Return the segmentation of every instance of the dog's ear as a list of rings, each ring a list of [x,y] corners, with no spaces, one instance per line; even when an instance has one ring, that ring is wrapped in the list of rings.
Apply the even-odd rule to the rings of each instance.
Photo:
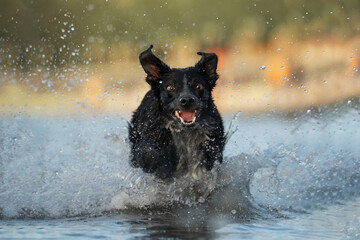
[[[146,81],[150,84],[156,83],[161,79],[163,75],[171,71],[170,67],[168,66],[153,54],[151,50],[154,46],[152,44],[150,47],[139,55],[139,59],[142,66],[147,75]]]
[[[215,82],[218,78],[218,75],[216,71],[217,69],[218,58],[216,54],[214,53],[210,53],[198,52],[197,54],[202,56],[198,63],[195,66],[195,68],[199,71],[204,73],[208,76],[211,81],[211,85],[215,86]]]

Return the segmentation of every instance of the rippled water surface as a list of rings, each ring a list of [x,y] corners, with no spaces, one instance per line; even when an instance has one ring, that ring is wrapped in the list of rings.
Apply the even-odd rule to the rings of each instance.
[[[168,181],[162,181],[129,166],[129,146],[127,142],[127,121],[119,117],[108,116],[88,117],[65,117],[61,119],[45,119],[26,116],[4,117],[0,118],[0,239],[15,238],[49,238],[56,239],[73,238],[120,239],[172,237],[182,239],[205,238],[237,239],[241,237],[245,239],[360,239],[360,109],[350,104],[344,107],[309,111],[303,114],[279,117],[266,116],[246,117],[238,116],[225,122],[228,127],[232,121],[230,132],[234,132],[226,147],[224,163],[216,166],[206,180],[177,179]]]

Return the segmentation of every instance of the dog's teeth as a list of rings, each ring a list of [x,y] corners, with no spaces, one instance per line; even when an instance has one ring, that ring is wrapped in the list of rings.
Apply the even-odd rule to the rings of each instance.
[[[179,111],[175,111],[175,116],[178,118],[180,118]]]

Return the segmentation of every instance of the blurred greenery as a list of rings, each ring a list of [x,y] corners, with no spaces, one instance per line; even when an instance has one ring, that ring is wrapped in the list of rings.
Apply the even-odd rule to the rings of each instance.
[[[0,0],[0,64],[3,68],[10,67],[19,70],[26,71],[39,65],[54,68],[74,64],[86,64],[90,62],[108,62],[112,60],[111,56],[114,46],[126,46],[136,52],[132,55],[137,56],[139,50],[153,42],[159,48],[166,49],[174,39],[180,38],[199,41],[202,48],[223,47],[234,41],[253,41],[263,44],[270,42],[275,37],[280,34],[289,36],[294,39],[305,39],[327,34],[335,34],[344,37],[350,37],[359,33],[360,24],[360,0],[337,0],[333,1],[323,0],[278,0],[274,1],[264,0],[242,0],[220,1],[198,0],[167,1],[157,0],[149,1],[141,0],[81,0],[77,1],[59,0]]]
[[[172,66],[186,67],[198,60],[196,51],[210,51],[218,53],[221,79],[214,93],[217,104],[224,111],[242,110],[246,112],[269,111],[274,108],[288,111],[318,105],[330,104],[337,101],[360,96],[360,0],[234,0],[222,1],[208,0],[154,1],[134,0],[0,0],[0,112],[16,112],[27,106],[35,111],[58,114],[61,107],[66,112],[76,112],[80,109],[114,112],[131,112],[138,104],[148,87],[144,80],[144,74],[137,59],[140,52],[153,43],[155,54]]]

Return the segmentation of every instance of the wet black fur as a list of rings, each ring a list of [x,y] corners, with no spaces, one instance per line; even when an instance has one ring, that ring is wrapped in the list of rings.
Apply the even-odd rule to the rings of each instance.
[[[167,178],[196,173],[203,169],[208,171],[212,169],[215,161],[222,162],[225,139],[222,119],[213,101],[211,92],[215,85],[218,76],[216,72],[217,62],[217,54],[198,52],[202,57],[198,63],[193,67],[178,69],[169,67],[152,54],[151,47],[139,55],[140,63],[147,74],[146,81],[151,85],[151,90],[147,92],[138,109],[134,112],[129,128],[129,137],[131,144],[131,166],[142,168],[144,172],[152,173],[161,178]],[[199,110],[200,112],[194,124],[190,126],[183,125],[180,120],[174,116],[174,110]],[[183,98],[192,100],[188,102],[180,102]]]

